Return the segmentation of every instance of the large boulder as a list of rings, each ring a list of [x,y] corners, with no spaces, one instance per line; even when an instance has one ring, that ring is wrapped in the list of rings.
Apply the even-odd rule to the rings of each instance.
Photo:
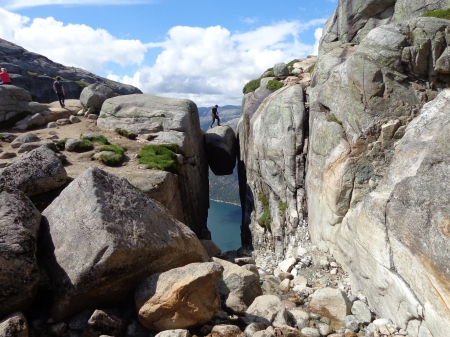
[[[52,88],[56,76],[60,76],[63,80],[66,98],[79,100],[80,94],[85,86],[94,83],[102,83],[107,85],[113,89],[115,93],[122,95],[142,93],[138,88],[101,77],[82,69],[73,67],[68,67],[52,61],[41,55],[30,52],[19,46],[0,38],[0,67],[5,67],[10,75],[13,84],[30,92],[33,100],[38,102],[47,103],[54,101],[57,97]]]
[[[100,111],[105,100],[106,100],[115,96],[114,91],[108,86],[104,84],[91,84],[83,89],[80,96],[80,101],[84,108],[88,109],[92,108],[96,111]]]
[[[315,291],[308,306],[308,308],[310,311],[332,319],[335,319],[341,321],[345,321],[345,317],[350,314],[351,307],[351,303],[345,294],[340,289],[330,288],[323,288]]]
[[[42,262],[52,280],[54,297],[52,313],[55,318],[60,319],[90,306],[93,302],[99,306],[121,301],[137,282],[154,273],[161,272],[190,263],[209,260],[207,255],[194,233],[187,227],[173,218],[164,208],[134,188],[127,180],[107,173],[97,168],[88,168],[67,187],[61,193],[43,213],[42,247],[40,249]]]
[[[185,219],[183,211],[183,205],[180,193],[179,192],[179,179],[178,175],[169,172],[156,170],[140,170],[127,173],[124,176],[130,183],[150,198],[159,202],[169,210],[173,217],[178,220],[185,223]]]
[[[0,123],[4,124],[4,123],[13,121],[13,125],[17,121],[21,119],[30,114],[33,114],[41,112],[45,110],[45,106],[35,102],[31,102],[31,96],[29,92],[19,87],[12,85],[2,85],[0,88]]]
[[[238,147],[237,146],[237,140],[233,129],[228,126],[219,126],[207,131],[205,135],[205,140],[206,154],[209,166],[212,172],[216,175],[228,175],[232,174],[236,164],[236,159]]]
[[[286,309],[284,305],[278,297],[274,295],[263,295],[256,298],[252,304],[246,311],[245,316],[249,321],[254,322],[259,322],[263,323],[267,326],[272,326],[279,327],[287,325],[287,320],[288,318]]]
[[[194,263],[162,273],[155,274],[149,277],[140,284],[136,290],[135,297],[140,321],[144,326],[153,331],[158,331],[180,329],[187,329],[200,326],[208,322],[220,308],[220,299],[215,285],[223,271],[223,267],[217,263],[210,262],[206,263]]]
[[[29,153],[22,158],[13,162],[12,164],[0,171],[0,186],[4,186],[16,188],[22,191],[28,196],[32,196],[46,192],[63,186],[67,181],[67,173],[57,155],[51,150],[45,146],[41,146],[29,152]]]
[[[27,143],[32,143],[39,142],[41,141],[39,137],[31,133],[24,133],[20,135],[11,142],[11,147],[14,148],[19,148],[22,144]]]
[[[237,314],[243,314],[253,302],[255,298],[263,294],[259,281],[259,276],[250,271],[243,268],[233,263],[223,260],[217,258],[213,258],[213,261],[221,264],[224,269],[222,277],[217,284],[219,293],[226,298],[225,304],[230,311]]]
[[[274,75],[277,76],[288,76],[289,74],[289,70],[286,64],[284,63],[278,63],[273,66]]]
[[[111,98],[104,102],[97,124],[100,129],[113,130],[118,128],[139,134],[149,139],[151,144],[177,144],[180,164],[178,183],[185,223],[189,227],[200,237],[208,239],[202,236],[202,231],[206,229],[207,216],[209,201],[208,167],[204,148],[202,132],[200,128],[198,112],[195,103],[189,100],[159,97],[148,95],[130,95]]]
[[[358,1],[350,0],[342,0],[333,14],[326,23],[320,43],[319,54],[325,53],[346,43],[360,43],[369,32],[376,27],[392,23],[398,23],[419,16],[430,10],[443,9],[448,9],[448,0],[416,0],[412,1],[406,0],[362,0]]]
[[[28,324],[26,318],[21,312],[17,312],[5,318],[0,321],[0,336],[5,337],[28,337],[29,335]]]
[[[0,187],[0,302],[0,317],[18,310],[26,310],[33,300],[39,281],[39,270],[36,257],[36,250],[37,240],[41,215],[29,199],[21,192],[15,189]]]

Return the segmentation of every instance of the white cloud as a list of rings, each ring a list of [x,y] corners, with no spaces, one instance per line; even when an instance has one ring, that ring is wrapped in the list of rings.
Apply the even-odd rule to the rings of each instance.
[[[28,50],[44,55],[56,62],[72,66],[80,67],[95,72],[101,71],[105,62],[114,62],[123,66],[132,64],[140,65],[144,59],[148,46],[137,40],[116,39],[104,29],[94,29],[86,25],[74,24],[65,25],[51,17],[44,19],[38,18],[31,21],[27,18],[0,8],[0,37],[23,47]]]
[[[314,51],[313,50],[313,55],[317,55],[318,53],[320,42],[321,36],[322,38],[323,28],[316,28],[315,33],[314,31],[314,36],[316,40],[315,39],[315,43],[313,47]]]
[[[81,6],[86,5],[130,5],[137,4],[150,3],[155,2],[148,0],[0,0],[0,6],[11,10],[15,10],[23,8],[42,6],[51,5],[62,5],[66,6],[71,5]]]
[[[120,78],[112,74],[109,78],[137,86],[146,93],[163,96],[185,98],[191,99],[200,106],[235,104],[240,104],[242,97],[242,88],[247,81],[258,77],[268,68],[279,62],[288,62],[293,59],[304,57],[317,51],[317,46],[304,44],[299,40],[299,35],[308,28],[323,24],[325,20],[317,20],[305,23],[295,21],[277,23],[271,26],[265,26],[249,32],[232,34],[225,28],[218,26],[205,28],[180,26],[174,27],[169,31],[165,42],[155,45],[163,48],[154,65],[143,67],[132,76],[127,76]],[[316,29],[316,36],[322,32]]]
[[[256,18],[243,18],[245,19],[241,19],[241,23],[242,22],[249,25],[256,24],[254,23],[258,22],[258,19]]]
[[[307,29],[322,26],[326,20],[314,20],[306,23],[298,21],[280,22],[245,32],[233,33],[221,26],[204,28],[196,27],[178,26],[171,28],[163,42],[143,43],[139,40],[119,39],[113,36],[107,30],[93,28],[85,25],[65,24],[51,17],[30,20],[26,17],[0,9],[0,37],[68,66],[80,67],[96,73],[103,71],[109,73],[108,78],[137,86],[145,93],[169,97],[190,98],[200,106],[239,104],[242,98],[242,87],[250,80],[258,77],[268,68],[279,62],[288,62],[295,58],[300,58],[317,52],[318,40],[321,31],[319,27],[315,32],[316,42],[313,46],[303,43],[300,37]],[[109,63],[115,63],[123,66],[132,65],[141,67],[135,73],[120,77],[104,68]],[[145,54],[149,48],[162,49],[154,64],[144,64]]]

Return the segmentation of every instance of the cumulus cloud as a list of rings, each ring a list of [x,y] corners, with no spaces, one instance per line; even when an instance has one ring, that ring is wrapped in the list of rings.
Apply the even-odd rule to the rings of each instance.
[[[247,81],[258,77],[268,68],[279,62],[288,62],[295,58],[300,58],[316,52],[318,47],[318,41],[314,46],[302,43],[299,37],[302,32],[312,27],[323,24],[325,20],[315,20],[307,23],[302,23],[297,21],[287,22],[281,22],[244,33],[237,33],[233,34],[225,28],[218,26],[205,28],[180,26],[174,27],[168,32],[166,41],[155,45],[163,48],[154,65],[143,67],[132,76],[119,77],[111,74],[109,78],[140,87],[145,93],[171,97],[190,98],[200,106],[216,104],[239,104],[242,97],[242,88]],[[316,30],[316,37],[320,34],[321,30]]]
[[[292,21],[285,21],[243,32],[232,33],[226,28],[218,26],[204,28],[200,27],[176,26],[169,30],[164,41],[144,43],[138,40],[118,39],[103,29],[95,29],[86,25],[66,24],[51,17],[31,19],[0,8],[0,37],[68,66],[80,67],[96,73],[109,73],[108,78],[138,87],[145,93],[170,97],[189,98],[200,106],[239,104],[242,98],[242,87],[250,80],[258,77],[268,68],[279,62],[288,62],[293,59],[317,53],[318,41],[325,20],[313,20],[308,22]],[[127,66],[138,66],[139,70],[120,77],[104,68],[112,63]],[[151,64],[145,64],[145,56],[150,47],[161,49],[156,61]],[[302,34],[315,27],[316,44],[305,44],[302,40]]]
[[[103,65],[108,62],[113,62],[124,66],[133,64],[140,65],[144,59],[148,46],[136,40],[117,39],[105,30],[78,24],[69,24],[65,25],[51,17],[45,19],[37,18],[30,22],[29,18],[10,12],[0,8],[0,37],[23,47],[28,50],[44,55],[56,62],[72,66],[80,67],[95,72],[99,72],[103,69]]]
[[[66,5],[64,6],[73,5],[81,6],[84,5],[127,5],[149,3],[155,2],[148,0],[0,0],[0,6],[11,10],[15,10],[23,8],[42,6],[49,5]]]

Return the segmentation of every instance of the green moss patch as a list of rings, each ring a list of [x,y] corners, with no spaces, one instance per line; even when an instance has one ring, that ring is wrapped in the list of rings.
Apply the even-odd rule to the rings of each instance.
[[[425,12],[422,16],[425,17],[432,17],[439,18],[443,19],[450,20],[450,7],[449,9],[441,10],[433,10]]]
[[[83,134],[81,134],[80,137],[80,139],[89,141],[92,143],[96,143],[102,145],[108,145],[110,144],[108,140],[105,136],[101,135],[100,135],[97,137],[90,138],[88,139],[83,136]]]
[[[260,83],[261,79],[256,79],[249,82],[245,85],[243,89],[243,93],[246,94],[254,91],[258,88],[260,87]]]
[[[5,139],[6,138],[2,135],[4,134],[0,134],[0,141],[4,141]]]
[[[297,63],[298,62],[300,61],[297,59],[293,59],[295,60],[290,61],[287,65],[289,72],[290,73],[292,73],[293,68],[293,64]]]
[[[132,140],[135,140],[137,138],[137,134],[132,132],[128,132],[127,130],[119,128],[116,128],[115,131],[117,133],[120,135]]]
[[[78,143],[75,149],[76,152],[85,152],[93,149],[94,147],[91,141],[90,141],[86,139],[82,139],[81,143]]]
[[[28,74],[32,76],[38,76],[38,73],[30,71],[27,71]]]
[[[138,155],[139,163],[142,164],[147,165],[147,168],[161,170],[177,174],[179,173],[180,168],[178,163],[178,159],[176,153],[179,147],[175,144],[168,144],[166,145],[147,145],[143,146]]]
[[[126,152],[124,148],[118,145],[104,145],[98,149],[99,152],[106,151],[114,152],[114,154],[112,155],[108,155],[104,154],[100,155],[100,158],[103,163],[108,166],[119,166],[121,165],[123,161],[125,156],[125,152]]]
[[[77,80],[79,81],[73,81],[77,84],[82,88],[88,87],[87,86],[87,84],[83,81]]]
[[[271,218],[268,200],[267,199],[263,192],[260,192],[258,196],[258,200],[262,203],[264,212],[258,220],[258,224],[262,227],[266,228],[269,232],[271,230],[270,223]]]
[[[269,80],[266,86],[266,88],[272,91],[275,91],[283,87],[284,83],[274,79],[275,80]]]
[[[332,114],[328,117],[327,121],[328,119],[328,122],[333,122],[337,123],[342,126],[343,125],[342,121],[341,121],[338,119],[337,118],[334,114]]]
[[[56,143],[57,150],[59,151],[63,151],[65,149],[65,145],[68,139],[69,138],[65,138],[60,140]]]

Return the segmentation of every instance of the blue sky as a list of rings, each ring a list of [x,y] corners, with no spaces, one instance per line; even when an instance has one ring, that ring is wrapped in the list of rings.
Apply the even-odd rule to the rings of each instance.
[[[240,104],[243,85],[249,80],[259,77],[262,72],[276,63],[304,57],[315,52],[325,20],[329,18],[338,3],[334,0],[312,1],[296,0],[273,1],[201,0],[127,0],[0,0],[0,37],[65,65],[81,67],[102,76],[137,86],[145,93],[171,97],[190,98],[200,106]]]

